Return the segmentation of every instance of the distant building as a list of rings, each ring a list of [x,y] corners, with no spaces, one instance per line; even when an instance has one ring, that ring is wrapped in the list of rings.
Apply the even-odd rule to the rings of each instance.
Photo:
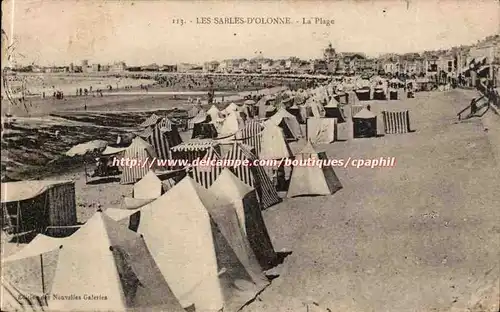
[[[310,71],[314,73],[321,73],[326,74],[328,71],[328,66],[326,61],[324,60],[313,60],[310,64]]]
[[[152,64],[144,66],[141,67],[141,70],[144,71],[159,71],[160,66],[155,63]]]
[[[160,71],[165,72],[177,72],[177,66],[175,65],[162,65],[159,69]]]
[[[101,70],[101,65],[99,64],[92,64],[91,71],[94,72],[100,72]]]
[[[212,62],[205,62],[203,65],[203,71],[206,72],[213,72],[217,71],[217,70],[219,66],[219,62],[215,61],[210,61]]]
[[[331,43],[330,43],[327,48],[324,49],[323,53],[324,59],[326,62],[330,62],[334,61],[337,57],[337,55],[336,51],[333,47]]]
[[[109,71],[114,72],[124,72],[127,68],[126,63],[124,62],[115,62],[114,64],[110,66]]]
[[[181,64],[177,64],[177,72],[189,72],[202,71],[203,69],[203,67],[199,65],[195,64],[185,63],[179,63]]]

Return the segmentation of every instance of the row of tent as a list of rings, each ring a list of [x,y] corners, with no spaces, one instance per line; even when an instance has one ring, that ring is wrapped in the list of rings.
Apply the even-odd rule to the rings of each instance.
[[[278,256],[273,247],[262,216],[256,190],[244,183],[228,169],[224,169],[213,184],[207,189],[198,184],[191,177],[186,176],[162,195],[137,209],[117,209],[109,208],[103,212],[98,212],[71,236],[64,238],[53,238],[40,234],[29,244],[19,252],[3,259],[2,264],[5,281],[2,281],[2,308],[9,311],[20,309],[70,311],[78,310],[83,306],[88,310],[99,311],[133,309],[150,309],[168,311],[183,311],[186,307],[200,311],[237,311],[250,301],[270,283],[263,271],[277,264]],[[140,196],[139,188],[134,188],[134,196]]]

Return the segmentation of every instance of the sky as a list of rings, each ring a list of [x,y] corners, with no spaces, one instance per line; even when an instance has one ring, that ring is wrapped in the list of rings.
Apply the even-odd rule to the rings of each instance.
[[[110,63],[116,61],[125,61],[127,65],[168,64],[183,62],[199,63],[205,61],[233,58],[251,58],[259,54],[271,58],[284,58],[295,56],[303,59],[320,58],[324,47],[330,42],[338,52],[363,52],[371,56],[387,53],[401,53],[440,49],[463,44],[470,44],[489,35],[498,34],[500,29],[500,9],[498,0],[387,0],[305,1],[181,1],[141,0],[137,1],[51,0],[4,0],[2,4],[2,24],[9,41],[15,47],[15,59],[24,64],[34,62],[40,65],[65,65],[87,59],[92,63]],[[215,17],[241,17],[245,19],[259,17],[289,17],[293,24],[287,25],[223,25],[215,24]],[[323,24],[302,24],[302,18],[310,19],[316,17],[335,21],[330,27]],[[196,24],[201,17],[211,17],[212,24]],[[184,19],[185,25],[173,22]]]

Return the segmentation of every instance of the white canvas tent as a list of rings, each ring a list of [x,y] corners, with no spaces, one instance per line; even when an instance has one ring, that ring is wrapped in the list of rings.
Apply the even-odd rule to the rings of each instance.
[[[218,200],[212,193],[198,185],[191,177],[185,177],[168,192],[153,202],[140,209],[140,220],[137,232],[143,235],[146,243],[161,271],[172,288],[174,294],[185,305],[194,304],[197,311],[218,311],[223,308],[227,311],[237,311],[270,283],[265,277],[259,264],[240,228],[238,217],[230,202]]]
[[[301,130],[300,125],[295,116],[286,111],[284,108],[280,108],[276,113],[265,122],[265,126],[272,124],[276,126],[280,126],[284,131],[287,138],[296,140],[302,137],[302,133]]]
[[[242,118],[240,117],[238,112],[231,112],[231,113],[227,115],[222,124],[222,125],[218,131],[219,136],[222,137],[233,135],[240,129],[244,127],[244,122]]]
[[[162,194],[162,182],[153,171],[149,171],[141,180],[134,184],[133,189],[133,198],[140,199],[154,199],[160,197]]]
[[[72,311],[81,310],[82,306],[87,310],[95,311],[138,310],[159,310],[180,312],[184,310],[172,293],[169,286],[161,274],[143,240],[139,235],[123,227],[101,212],[97,212],[77,232],[61,241],[62,247],[58,246],[60,242],[45,239],[37,242],[37,246],[24,256],[33,256],[33,250],[38,250],[39,254],[35,254],[35,259],[49,252],[59,253],[52,262],[39,262],[42,270],[50,273],[52,268],[54,274],[44,274],[47,287],[44,292],[51,295],[47,307],[52,311]],[[47,250],[43,250],[43,242]]]
[[[331,143],[335,141],[337,136],[337,118],[307,118],[307,140],[315,144],[327,144]]]
[[[291,149],[286,141],[285,136],[282,129],[278,126],[271,123],[266,125],[266,126],[262,132],[261,139],[261,150],[259,154],[259,159],[279,159],[288,158],[292,156]]]
[[[260,264],[263,269],[268,269],[276,264],[277,256],[275,252],[265,224],[262,215],[255,189],[245,184],[228,169],[226,167],[222,172],[209,190],[213,192],[215,196],[223,201],[230,201],[237,214],[240,226],[248,241]]]
[[[287,195],[289,197],[313,195],[330,195],[342,188],[342,186],[333,169],[331,166],[296,166],[293,170]],[[328,156],[323,152],[317,152],[309,141],[302,151],[296,155],[296,160],[302,161],[306,161],[309,159],[315,159],[326,160]]]
[[[214,105],[213,104],[207,112],[206,112],[210,117],[212,122],[215,122],[221,118],[221,113],[218,108]]]

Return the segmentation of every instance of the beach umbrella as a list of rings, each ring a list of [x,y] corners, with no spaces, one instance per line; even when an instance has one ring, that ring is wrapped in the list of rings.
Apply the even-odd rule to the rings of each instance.
[[[95,140],[79,144],[74,146],[68,151],[66,152],[66,156],[72,157],[77,156],[84,156],[90,154],[99,153],[103,151],[107,146],[108,144],[106,141],[102,140]]]
[[[94,140],[84,143],[73,146],[67,153],[66,151],[66,156],[72,157],[77,156],[93,156],[97,154],[101,154],[106,148],[108,144],[105,140]],[[85,179],[86,183],[88,182],[87,177],[87,164],[84,159]]]

